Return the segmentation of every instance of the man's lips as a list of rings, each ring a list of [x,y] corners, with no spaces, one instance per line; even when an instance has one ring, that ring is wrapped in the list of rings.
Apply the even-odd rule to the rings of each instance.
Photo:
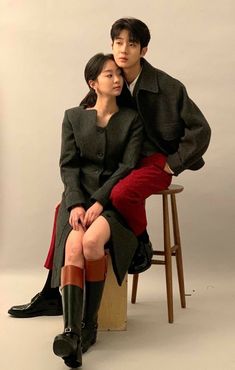
[[[122,62],[126,62],[128,59],[124,57],[121,57],[117,59]]]

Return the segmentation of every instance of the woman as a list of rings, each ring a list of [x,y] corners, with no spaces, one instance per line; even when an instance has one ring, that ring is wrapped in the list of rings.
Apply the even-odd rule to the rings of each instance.
[[[61,285],[62,291],[64,323],[64,332],[55,337],[53,345],[54,353],[62,358],[68,367],[78,367],[82,365],[82,353],[86,352],[89,347],[96,342],[97,330],[97,317],[105,281],[106,271],[106,263],[105,248],[109,247],[114,269],[118,283],[121,284],[129,266],[137,246],[137,239],[109,202],[109,197],[112,189],[115,184],[135,167],[139,156],[142,140],[142,125],[136,112],[128,108],[119,108],[115,98],[120,95],[123,84],[123,77],[120,69],[115,63],[112,55],[96,54],[87,64],[85,70],[85,78],[90,88],[90,92],[82,102],[83,106],[70,109],[65,112],[62,130],[62,142],[60,163],[61,175],[65,188],[62,198],[57,221],[55,254],[53,264],[52,283],[54,287]],[[85,280],[85,301],[83,304],[83,294]]]

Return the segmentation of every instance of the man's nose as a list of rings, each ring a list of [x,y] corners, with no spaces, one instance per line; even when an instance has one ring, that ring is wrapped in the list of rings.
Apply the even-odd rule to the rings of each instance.
[[[124,42],[121,46],[121,52],[126,53],[127,53],[127,44],[125,43]]]

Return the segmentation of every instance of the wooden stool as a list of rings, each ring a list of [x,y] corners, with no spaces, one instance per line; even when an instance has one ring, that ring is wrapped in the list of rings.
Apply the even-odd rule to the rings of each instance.
[[[181,245],[178,218],[176,200],[176,194],[183,191],[183,186],[177,185],[172,184],[167,190],[161,191],[156,194],[162,195],[163,205],[163,221],[164,243],[164,251],[160,251],[154,250],[154,256],[163,256],[164,260],[152,259],[152,264],[156,264],[165,265],[166,285],[167,295],[168,315],[168,319],[169,323],[173,323],[173,297],[172,274],[172,256],[176,256],[176,261],[178,278],[180,295],[181,303],[181,307],[184,308],[186,307],[184,282],[183,267]],[[138,273],[133,276],[131,303],[136,303],[136,298],[138,282]],[[170,223],[168,203],[168,196],[170,196],[171,201],[173,234],[174,238],[174,245],[171,245],[170,232]]]
[[[99,330],[115,330],[117,331],[126,330],[127,320],[127,274],[121,286],[118,285],[116,279],[112,266],[112,263],[110,255],[108,257],[108,268],[106,280],[100,308],[98,318]]]

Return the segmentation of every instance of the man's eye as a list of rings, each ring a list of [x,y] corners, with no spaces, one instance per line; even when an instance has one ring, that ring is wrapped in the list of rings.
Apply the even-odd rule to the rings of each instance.
[[[106,77],[111,78],[112,76],[112,74],[108,74],[107,76],[106,74]]]

